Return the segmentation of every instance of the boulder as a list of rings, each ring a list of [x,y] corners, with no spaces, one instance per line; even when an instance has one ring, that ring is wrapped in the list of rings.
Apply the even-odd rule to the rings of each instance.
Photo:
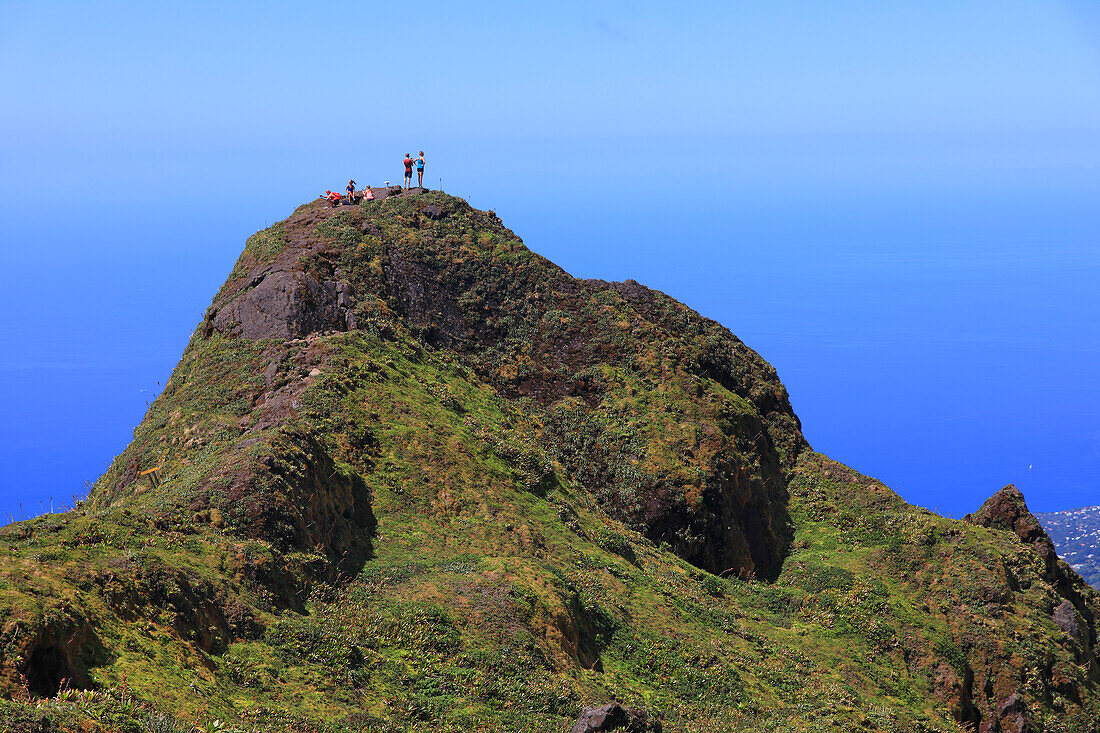
[[[1066,633],[1075,638],[1080,640],[1082,634],[1076,611],[1072,602],[1068,599],[1062,601],[1053,612],[1052,617],[1055,624]]]
[[[648,714],[644,711],[627,708],[618,703],[613,702],[601,706],[585,708],[569,733],[597,733],[605,731],[624,731],[624,733],[661,733],[662,728],[660,722],[656,720],[650,720]]]

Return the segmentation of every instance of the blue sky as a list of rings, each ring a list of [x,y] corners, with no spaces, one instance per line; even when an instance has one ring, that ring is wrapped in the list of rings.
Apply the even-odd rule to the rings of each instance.
[[[398,179],[403,152],[426,150],[429,182],[496,211],[530,246],[579,276],[637,280],[659,288],[725,324],[778,367],[813,446],[891,484],[908,500],[959,516],[1007,481],[1017,482],[1037,509],[1100,503],[1100,337],[1095,281],[1100,272],[1100,167],[1100,12],[1093,2],[571,3],[448,3],[331,5],[272,3],[0,3],[0,264],[8,278],[0,302],[0,517],[76,494],[122,449],[249,234],[350,177],[373,183]]]
[[[328,13],[309,3],[7,3],[3,12],[4,97],[12,101],[1,131],[41,141],[57,136],[80,143],[290,143],[357,124],[391,135],[395,124],[415,139],[597,137],[917,131],[1095,130],[1100,119],[1095,90],[1098,67],[1098,10],[1087,2],[1005,2],[580,3],[521,3],[503,2],[333,5]]]

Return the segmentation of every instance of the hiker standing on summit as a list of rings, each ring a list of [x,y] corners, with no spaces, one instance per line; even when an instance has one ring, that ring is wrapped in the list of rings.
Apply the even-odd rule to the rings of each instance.
[[[416,161],[416,165],[418,180],[418,187],[422,189],[423,187],[423,179],[425,164],[424,150],[419,151],[419,156]]]
[[[407,190],[411,188],[412,168],[414,162],[409,153],[407,153],[403,162],[405,167],[404,182],[404,188]]]

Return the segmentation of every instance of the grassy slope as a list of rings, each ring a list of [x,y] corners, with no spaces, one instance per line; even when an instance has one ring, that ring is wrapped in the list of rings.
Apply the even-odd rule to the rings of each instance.
[[[581,706],[614,698],[660,712],[668,730],[956,730],[969,688],[990,688],[1000,700],[1018,688],[1030,690],[1031,714],[1048,730],[1083,731],[1095,726],[1094,689],[1074,659],[1076,644],[1049,621],[1054,592],[1040,578],[1036,558],[1013,535],[944,519],[905,504],[881,484],[804,450],[788,487],[795,540],[775,583],[718,577],[691,565],[603,510],[608,497],[583,486],[570,466],[568,417],[598,420],[603,430],[640,446],[649,471],[678,470],[675,445],[700,422],[706,403],[752,406],[713,379],[683,390],[675,379],[658,384],[613,363],[600,368],[606,389],[597,405],[505,397],[451,350],[432,347],[379,307],[363,330],[298,341],[205,338],[198,330],[170,383],[84,507],[0,529],[0,644],[4,685],[17,700],[0,704],[0,719],[12,730],[50,730],[186,730],[188,726],[305,730],[565,730]],[[274,504],[287,497],[276,466],[308,463],[368,488],[377,525],[366,559],[349,567],[324,541],[312,547],[250,535],[241,501],[227,501],[242,474]],[[62,649],[95,692],[52,692],[57,680],[21,678],[29,655],[48,647]],[[296,407],[272,423],[275,400],[255,404],[276,362],[275,388],[294,393]],[[252,239],[235,276],[279,250],[279,235]],[[161,465],[159,487],[125,474]],[[54,695],[37,709],[17,699],[37,689]],[[679,416],[654,429],[655,413]],[[322,436],[320,446],[302,442],[302,435]]]

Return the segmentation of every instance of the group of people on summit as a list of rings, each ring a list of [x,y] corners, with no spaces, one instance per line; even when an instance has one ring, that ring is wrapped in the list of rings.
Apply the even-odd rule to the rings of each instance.
[[[409,191],[412,187],[412,173],[415,165],[417,176],[417,186],[423,189],[423,178],[425,166],[425,157],[424,151],[420,151],[418,157],[414,159],[407,152],[403,162],[405,168],[403,189]],[[346,204],[357,203],[361,200],[374,200],[375,196],[370,186],[367,186],[359,196],[356,195],[356,184],[355,180],[349,180],[346,189]],[[332,207],[340,206],[344,198],[339,192],[327,190],[321,197],[329,201]]]
[[[412,169],[415,163],[418,180],[418,187],[423,189],[423,178],[425,163],[424,151],[420,150],[418,157],[414,160],[407,152],[403,162],[405,167],[404,182],[404,187],[407,191],[411,187]]]

